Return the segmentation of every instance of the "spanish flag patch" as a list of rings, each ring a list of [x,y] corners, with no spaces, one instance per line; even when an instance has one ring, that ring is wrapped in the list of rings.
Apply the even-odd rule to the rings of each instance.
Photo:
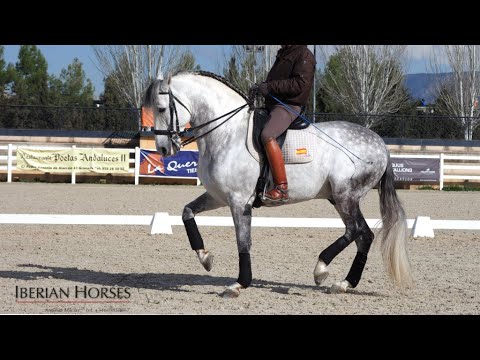
[[[296,155],[307,155],[308,153],[306,148],[300,148],[295,150]]]

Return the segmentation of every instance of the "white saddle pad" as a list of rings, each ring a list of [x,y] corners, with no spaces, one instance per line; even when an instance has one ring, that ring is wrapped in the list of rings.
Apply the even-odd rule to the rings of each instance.
[[[288,130],[285,141],[282,147],[283,158],[286,164],[298,164],[311,162],[313,160],[316,148],[316,135],[311,131],[312,124],[304,130]],[[251,155],[259,162],[260,160],[259,154],[253,144],[253,110],[249,116],[249,120],[247,136],[247,147]]]

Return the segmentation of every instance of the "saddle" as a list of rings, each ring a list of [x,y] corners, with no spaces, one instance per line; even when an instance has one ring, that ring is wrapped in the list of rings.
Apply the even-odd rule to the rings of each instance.
[[[270,171],[269,163],[266,159],[266,154],[261,139],[261,133],[269,118],[268,110],[264,108],[256,108],[253,114],[253,121],[250,120],[247,143],[250,152],[254,158],[262,164],[260,174],[255,189],[256,197],[251,207],[258,208],[265,204],[261,201],[262,196],[265,191]],[[289,130],[300,130],[307,129],[311,123],[298,116],[292,123],[287,130],[278,137],[277,141],[284,154],[285,163],[302,163],[311,161],[313,158],[312,154],[308,154],[308,147],[302,146],[300,141],[296,141],[299,136],[295,137],[287,143],[294,143],[292,150],[297,157],[285,152],[284,146]],[[302,139],[310,143],[305,137],[299,134]],[[305,108],[302,107],[301,115],[303,116]],[[255,150],[251,149],[252,145]]]
[[[260,135],[267,122],[269,118],[268,110],[264,108],[256,108],[254,112],[253,123],[253,140],[255,149],[260,153],[263,158],[266,155],[264,149],[261,139]],[[292,123],[286,131],[280,135],[277,139],[278,143],[281,149],[285,141],[286,135],[288,130],[300,130],[305,129],[311,124],[299,116]],[[305,108],[302,107],[301,115],[303,116]]]

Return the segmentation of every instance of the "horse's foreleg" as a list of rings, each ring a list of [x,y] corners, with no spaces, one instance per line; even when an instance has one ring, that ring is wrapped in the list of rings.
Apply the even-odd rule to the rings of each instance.
[[[214,199],[211,195],[206,192],[196,199],[185,206],[183,212],[182,217],[192,250],[195,250],[201,263],[207,271],[210,271],[213,265],[213,255],[209,251],[205,249],[203,241],[194,218],[196,214],[206,211],[216,209],[225,205]]]
[[[222,294],[223,297],[232,298],[238,297],[241,289],[244,289],[251,285],[252,277],[250,253],[251,243],[251,224],[252,208],[250,204],[242,206],[231,206],[232,217],[233,217],[235,227],[237,244],[239,255],[239,273],[237,282],[227,287]]]

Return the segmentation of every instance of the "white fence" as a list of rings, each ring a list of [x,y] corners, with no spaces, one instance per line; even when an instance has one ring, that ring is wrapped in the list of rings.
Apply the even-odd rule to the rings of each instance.
[[[458,180],[480,180],[480,176],[476,175],[468,175],[480,170],[480,156],[462,155],[447,155],[442,153],[435,155],[425,155],[399,154],[391,155],[392,158],[421,158],[440,159],[440,178],[439,182],[441,191],[443,189],[445,180],[453,179]],[[462,170],[462,173],[452,174],[445,174],[449,170]],[[462,160],[461,164],[457,163]]]
[[[450,179],[463,180],[480,180],[480,175],[470,175],[473,173],[480,172],[480,156],[462,155],[447,155],[442,153],[435,155],[425,155],[399,154],[391,155],[392,158],[425,158],[440,159],[440,189],[443,189],[445,181]],[[17,145],[9,144],[0,146],[0,152],[8,151],[6,155],[0,155],[0,170],[7,170],[7,182],[12,182],[12,171],[17,170],[16,163],[16,155]],[[140,177],[158,177],[150,175],[140,175],[140,148],[128,149],[130,154],[134,157],[129,159],[129,163],[135,165],[128,172],[134,174],[134,183],[138,186]],[[64,149],[75,148],[75,144],[70,147],[46,146],[32,146],[32,148],[43,149]],[[197,177],[173,177],[163,176],[160,178],[171,178],[196,179],[199,186],[200,182]],[[76,184],[76,173],[71,171],[71,183]],[[449,174],[447,170],[453,170],[457,172],[456,174]],[[460,173],[457,171],[463,171]]]
[[[480,170],[480,166],[471,163],[455,164],[447,164],[445,160],[453,160],[457,161],[460,160],[470,162],[475,161],[480,163],[480,156],[456,155],[444,155],[443,152],[440,156],[440,164],[441,168],[440,175],[440,190],[443,189],[443,186],[445,179],[479,180],[480,180],[480,176],[476,175],[459,175],[461,174],[446,175],[444,171],[449,169],[456,170],[466,170],[471,172],[473,170]]]
[[[173,234],[172,226],[183,226],[182,216],[170,216],[166,211],[152,215],[77,215],[55,214],[0,214],[0,224],[37,224],[60,225],[68,224],[79,225],[139,225],[150,226],[150,234]],[[434,237],[434,229],[445,229],[480,230],[480,221],[474,220],[431,220],[430,217],[418,216],[414,219],[407,219],[407,226],[412,229],[411,237]],[[341,218],[293,218],[271,217],[252,217],[252,227],[266,227],[315,228],[345,228]],[[196,216],[195,219],[198,226],[234,226],[232,217]],[[368,225],[372,228],[378,228],[382,226],[381,219],[366,219]]]
[[[18,145],[9,144],[7,145],[0,145],[0,152],[8,151],[6,155],[0,155],[0,170],[7,171],[7,182],[12,182],[12,174],[14,170],[17,170],[16,164],[17,158],[16,153]],[[192,179],[197,180],[197,185],[201,184],[200,183],[199,179],[195,177],[178,177],[164,176],[140,175],[140,148],[136,147],[135,149],[121,149],[124,150],[128,150],[131,157],[133,153],[133,158],[129,158],[129,163],[135,165],[129,169],[128,173],[134,174],[134,181],[135,185],[139,185],[139,177],[171,178]],[[73,144],[71,147],[47,146],[29,146],[36,149],[58,150],[73,149],[77,148]],[[76,184],[76,171],[71,172],[71,183]]]

